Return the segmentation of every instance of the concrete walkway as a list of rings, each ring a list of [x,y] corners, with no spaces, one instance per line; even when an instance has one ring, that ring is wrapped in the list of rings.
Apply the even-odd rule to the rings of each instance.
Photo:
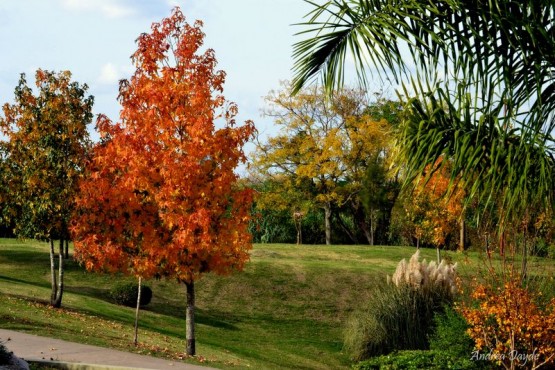
[[[31,361],[55,361],[81,364],[81,366],[67,367],[78,369],[94,369],[96,365],[103,365],[98,368],[106,369],[122,367],[134,369],[175,370],[206,370],[211,368],[183,363],[178,361],[172,361],[99,347],[74,343],[61,340],[22,333],[8,330],[0,329],[0,341],[11,351],[20,358]]]

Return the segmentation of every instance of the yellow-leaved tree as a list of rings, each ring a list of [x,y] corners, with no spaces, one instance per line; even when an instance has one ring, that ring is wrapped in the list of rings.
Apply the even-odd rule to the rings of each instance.
[[[331,244],[332,217],[337,210],[347,204],[360,203],[360,194],[363,188],[363,181],[369,164],[378,161],[384,164],[389,157],[391,145],[390,124],[384,120],[374,120],[366,111],[369,104],[366,94],[362,90],[346,89],[339,91],[332,97],[326,98],[322,89],[315,87],[308,88],[292,97],[290,85],[284,84],[281,91],[273,91],[265,98],[269,106],[264,113],[272,118],[280,128],[279,134],[270,137],[264,142],[259,141],[254,156],[252,170],[254,178],[274,184],[268,191],[262,191],[259,196],[257,206],[262,209],[266,208],[288,210],[293,217],[302,217],[303,212],[320,209],[323,213],[325,240],[326,244]]]

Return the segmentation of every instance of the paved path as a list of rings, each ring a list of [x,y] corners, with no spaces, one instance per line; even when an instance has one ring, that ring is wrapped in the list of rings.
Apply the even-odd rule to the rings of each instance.
[[[4,342],[5,346],[17,356],[26,360],[52,360],[56,361],[122,367],[137,369],[172,370],[208,370],[210,368],[157,358],[93,346],[74,343],[66,341],[0,329],[0,341]]]

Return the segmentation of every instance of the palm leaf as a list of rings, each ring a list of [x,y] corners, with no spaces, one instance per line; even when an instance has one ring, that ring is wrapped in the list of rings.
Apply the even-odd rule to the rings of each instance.
[[[506,217],[512,217],[534,203],[553,205],[554,198],[555,156],[553,133],[555,129],[555,3],[551,0],[331,0],[322,5],[310,2],[315,8],[306,22],[298,25],[307,28],[298,34],[308,38],[294,45],[294,91],[320,75],[328,93],[343,85],[347,54],[351,54],[361,85],[367,86],[369,76],[373,73],[393,79],[402,85],[412,117],[405,125],[400,139],[409,180],[420,175],[429,164],[435,163],[439,157],[448,157],[452,163],[452,179],[462,176],[468,180],[468,193],[490,204],[496,194],[503,194],[501,201]]]

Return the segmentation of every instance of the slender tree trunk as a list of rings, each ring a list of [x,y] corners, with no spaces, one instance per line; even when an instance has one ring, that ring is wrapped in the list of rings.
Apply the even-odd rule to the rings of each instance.
[[[334,218],[345,232],[349,238],[354,244],[358,244],[358,240],[355,235],[349,228],[345,223],[341,217],[340,213],[338,212],[334,212]]]
[[[64,288],[64,263],[63,265],[64,257],[64,242],[61,238],[59,243],[58,264],[59,262],[58,269],[58,275],[57,288],[54,301],[50,304],[56,308],[60,308],[61,306]]]
[[[186,288],[187,303],[186,312],[186,342],[187,340],[186,349],[186,354],[190,356],[194,356],[196,352],[195,339],[195,299],[194,282],[185,282]]]
[[[297,234],[296,237],[296,244],[301,246],[302,242],[302,222],[303,214],[300,212],[294,212],[293,214],[293,218]]]
[[[138,322],[140,307],[141,296],[142,288],[142,280],[140,276],[138,279],[138,291],[136,309],[135,315],[134,332],[134,345],[137,346],[138,344]]]
[[[527,275],[527,263],[528,251],[526,239],[526,231],[524,231],[523,238],[522,254],[521,269],[521,283],[525,284],[524,283],[526,279]]]
[[[437,262],[438,264],[442,262],[441,261],[440,249],[438,246],[436,249],[437,258]]]
[[[372,245],[373,240],[372,239],[372,234],[371,234],[367,224],[366,220],[363,219],[358,222],[358,225],[362,231],[369,245]]]
[[[58,287],[57,284],[56,272],[55,259],[54,240],[50,239],[50,256],[51,278],[51,296],[50,303],[53,307],[54,305],[56,300]]]
[[[65,256],[64,254],[65,259],[69,259],[69,240],[66,239],[65,242]]]
[[[363,223],[359,224],[362,231],[369,245],[373,245],[373,240],[372,235],[369,230],[366,224],[367,223]]]
[[[363,233],[366,240],[369,245],[372,245],[370,233],[368,227],[368,218],[366,212],[364,212],[364,209],[360,202],[351,201],[351,207],[353,216],[355,223]]]
[[[370,214],[370,245],[373,246],[375,245],[375,228],[376,230],[375,223],[375,210],[373,209],[371,209]]]
[[[325,231],[325,241],[326,245],[331,245],[331,207],[329,203],[326,203],[324,207],[324,211]]]
[[[458,249],[461,253],[462,252],[466,249],[466,240],[465,238],[466,230],[464,218],[461,218],[459,232],[460,230],[459,239],[459,245]]]

